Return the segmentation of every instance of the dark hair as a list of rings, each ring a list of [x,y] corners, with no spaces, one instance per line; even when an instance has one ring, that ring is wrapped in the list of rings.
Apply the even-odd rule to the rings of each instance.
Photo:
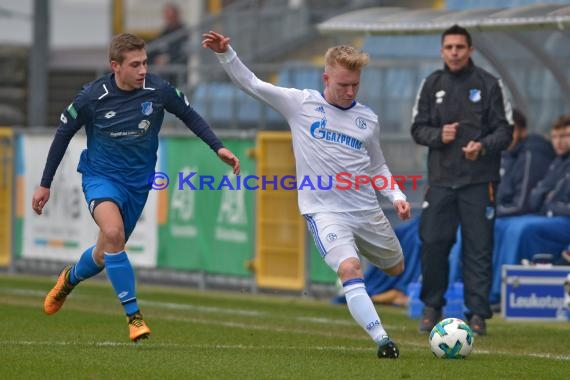
[[[512,115],[515,126],[521,129],[526,129],[527,127],[527,120],[524,114],[519,109],[515,108],[514,108],[512,112]]]
[[[127,33],[121,33],[113,37],[110,44],[109,53],[109,61],[115,61],[119,63],[123,62],[124,58],[123,53],[135,50],[140,50],[145,48],[145,41],[141,38],[135,35]]]
[[[564,129],[569,126],[570,126],[570,114],[566,114],[568,115],[563,115],[561,116],[556,120],[552,129],[555,130],[559,130]]]
[[[444,38],[448,35],[461,35],[465,36],[467,41],[468,47],[472,47],[472,39],[470,33],[464,28],[456,24],[446,29],[442,34],[441,38],[441,42],[443,45]]]

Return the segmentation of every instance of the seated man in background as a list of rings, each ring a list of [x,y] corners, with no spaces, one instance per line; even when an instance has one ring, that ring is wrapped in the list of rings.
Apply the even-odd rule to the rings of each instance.
[[[532,190],[529,196],[529,210],[532,214],[497,219],[495,229],[495,236],[493,265],[495,269],[491,295],[491,302],[496,303],[500,301],[501,266],[519,264],[522,259],[530,260],[535,253],[551,253],[556,260],[570,240],[570,115],[559,117],[551,131],[551,140],[556,156],[547,171],[544,177]]]
[[[519,109],[513,109],[513,116],[514,125],[513,134],[513,141],[507,150],[503,152],[501,162],[501,181],[498,187],[496,199],[496,213],[497,217],[525,214],[529,212],[529,198],[530,192],[546,172],[555,155],[552,145],[541,135],[527,133],[527,123],[525,115]]]
[[[565,191],[565,183],[569,181],[567,178],[570,174],[570,115],[566,115],[559,118],[555,124],[551,132],[552,144],[557,156],[550,166],[546,175],[542,181],[540,181],[530,194],[530,203],[531,211],[551,216],[556,215],[565,215],[570,216],[570,199]]]

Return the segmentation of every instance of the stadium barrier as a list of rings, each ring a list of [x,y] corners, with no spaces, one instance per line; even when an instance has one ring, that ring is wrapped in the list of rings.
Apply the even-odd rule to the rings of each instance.
[[[13,148],[14,140],[12,130],[7,128],[0,128],[0,267],[8,267],[11,262],[12,238],[12,233],[13,197]]]
[[[161,139],[156,172],[167,174],[170,182],[163,190],[151,190],[145,209],[127,245],[127,249],[133,265],[145,272],[156,270],[206,274],[229,279],[228,284],[237,278],[251,280],[258,287],[296,291],[309,289],[316,284],[333,287],[336,277],[322,261],[298,211],[296,191],[276,190],[253,191],[223,187],[218,190],[195,190],[178,182],[182,177],[178,173],[198,173],[217,178],[232,177],[231,168],[222,163],[201,140],[189,136],[165,135]],[[84,135],[77,135],[72,140],[58,170],[52,186],[51,197],[43,215],[38,216],[27,206],[39,182],[53,135],[49,133],[18,131],[14,136],[16,185],[16,204],[12,252],[15,261],[36,261],[53,263],[74,262],[88,245],[96,239],[97,229],[90,216],[82,192],[80,174],[75,170],[86,141]],[[289,132],[262,132],[257,139],[237,137],[224,138],[225,145],[241,158],[242,178],[250,174],[287,175],[295,172]]]

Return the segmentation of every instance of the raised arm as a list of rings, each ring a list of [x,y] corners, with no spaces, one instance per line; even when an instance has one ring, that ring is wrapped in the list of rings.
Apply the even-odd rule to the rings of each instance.
[[[218,59],[231,80],[243,91],[249,95],[257,99],[266,103],[279,112],[287,119],[298,112],[298,108],[303,96],[303,92],[301,90],[276,86],[270,83],[260,80],[249,68],[244,65],[229,44],[230,38],[216,32],[211,31],[203,35],[202,46],[215,52]]]

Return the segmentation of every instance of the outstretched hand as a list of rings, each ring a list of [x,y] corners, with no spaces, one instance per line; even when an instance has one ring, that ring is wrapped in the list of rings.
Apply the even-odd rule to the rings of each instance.
[[[240,162],[238,158],[229,150],[226,148],[220,148],[217,152],[218,157],[227,164],[233,168],[233,173],[237,175],[238,174],[240,173]]]
[[[401,220],[406,220],[410,219],[411,215],[411,207],[409,202],[402,200],[395,200],[393,204],[396,211],[398,215]]]
[[[207,32],[202,35],[203,38],[202,45],[204,48],[208,48],[217,53],[223,53],[227,51],[230,39],[230,38],[223,35],[219,33],[212,31]]]

